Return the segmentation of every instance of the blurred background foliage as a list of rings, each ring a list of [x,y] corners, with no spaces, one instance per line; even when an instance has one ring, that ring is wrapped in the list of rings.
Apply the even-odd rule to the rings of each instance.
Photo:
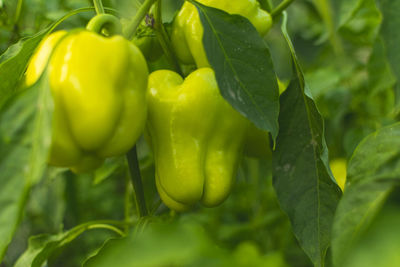
[[[26,250],[28,237],[44,233],[55,234],[86,222],[112,220],[122,222],[124,228],[132,228],[132,234],[121,240],[114,232],[103,229],[93,229],[84,233],[53,253],[46,266],[79,266],[84,262],[89,266],[288,266],[302,267],[311,266],[310,262],[299,246],[292,232],[288,219],[279,208],[272,186],[271,159],[258,159],[244,158],[241,164],[234,189],[227,201],[219,207],[210,209],[200,207],[183,214],[175,214],[161,204],[154,185],[154,167],[151,153],[144,140],[140,140],[138,149],[147,203],[153,216],[139,220],[135,212],[135,204],[124,158],[112,159],[94,174],[77,176],[65,170],[49,168],[43,180],[31,193],[24,218],[1,266],[12,266],[19,256]],[[393,123],[398,117],[397,97],[394,88],[395,80],[386,62],[384,49],[379,36],[379,28],[382,18],[374,0],[358,1],[358,7],[346,18],[341,17],[335,0],[296,0],[288,10],[289,23],[288,28],[311,91],[325,120],[326,136],[331,158],[342,158],[349,159],[358,143],[368,134],[385,125]],[[0,53],[22,38],[32,35],[71,10],[92,5],[90,0],[0,0]],[[374,255],[368,253],[368,247],[377,243],[398,250],[398,231],[393,233],[393,240],[382,240],[381,236],[387,234],[387,229],[396,229],[399,221],[394,205],[382,211],[389,219],[376,221],[346,266],[365,266],[365,258],[372,263]],[[266,38],[272,54],[277,74],[281,80],[286,81],[291,77],[290,55],[277,23]],[[139,0],[103,0],[104,6],[111,8],[122,18],[130,19],[140,5]],[[62,28],[84,27],[94,12],[85,12],[71,18],[61,24]],[[178,0],[165,0],[163,5],[165,22],[170,22],[182,2]],[[399,256],[393,249],[385,252],[388,258]],[[104,253],[94,256],[100,247]],[[396,198],[388,203],[398,203]],[[276,5],[281,1],[271,1]]]

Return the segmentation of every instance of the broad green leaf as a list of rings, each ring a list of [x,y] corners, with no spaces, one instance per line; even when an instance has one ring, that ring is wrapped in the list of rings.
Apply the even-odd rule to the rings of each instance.
[[[313,262],[315,266],[324,266],[326,252],[330,244],[331,230],[334,215],[341,193],[330,171],[328,161],[328,150],[325,142],[324,131],[324,122],[310,94],[305,81],[289,36],[286,30],[286,14],[282,26],[282,31],[287,41],[292,53],[294,68],[294,75],[289,87],[281,96],[281,111],[279,117],[280,130],[277,140],[276,149],[273,153],[273,173],[274,185],[281,208],[288,214],[293,230],[303,249]]]
[[[398,205],[385,205],[374,220],[352,250],[351,253],[342,266],[345,267],[396,267],[400,262],[400,256],[399,252],[400,248],[400,228],[398,227],[400,224],[400,211]]]
[[[41,177],[45,169],[48,149],[51,141],[51,120],[53,104],[47,82],[47,76],[45,73],[40,80],[33,86],[21,92],[9,100],[0,111],[0,168],[2,171],[0,173],[0,211],[0,237],[0,259],[3,257],[6,250],[20,221],[26,200],[31,186],[35,184]]]
[[[79,13],[93,10],[93,8],[82,8],[70,12],[49,26],[32,37],[23,39],[8,48],[0,57],[0,108],[7,100],[10,97],[18,90],[18,86],[22,79],[30,58],[42,39],[53,30],[62,22],[71,16]]]
[[[193,1],[190,1],[197,7],[204,30],[203,43],[209,62],[214,70],[221,94],[233,107],[244,115],[260,128],[270,132],[274,140],[278,134],[279,92],[276,75],[269,50],[262,38],[251,23],[245,18],[238,15],[231,15],[221,10],[205,6]]]
[[[333,229],[332,249],[335,266],[340,266],[346,258],[352,247],[369,224],[371,220],[379,209],[386,197],[393,187],[400,184],[400,122],[396,124],[383,128],[365,138],[356,149],[349,163],[348,172],[348,184],[342,199],[339,204],[335,218]]]
[[[97,222],[90,222],[79,225],[68,231],[55,235],[43,234],[29,238],[28,248],[15,263],[14,267],[23,267],[27,266],[34,267],[41,267],[53,252],[63,246],[71,242],[80,235],[86,231],[92,229],[96,229],[100,228],[109,229],[121,234],[122,234],[118,229],[108,225],[100,224]]]

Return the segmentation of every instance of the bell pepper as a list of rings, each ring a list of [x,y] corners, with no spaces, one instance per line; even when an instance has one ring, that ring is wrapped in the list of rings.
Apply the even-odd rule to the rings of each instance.
[[[48,161],[51,165],[67,167],[76,172],[84,172],[98,167],[105,158],[124,154],[133,146],[144,128],[147,114],[146,94],[148,73],[146,62],[140,50],[133,44],[122,37],[117,35],[110,38],[106,38],[90,31],[81,30],[68,34],[64,31],[56,32],[44,39],[31,59],[26,72],[26,82],[28,86],[36,82],[47,65],[49,84],[54,103],[52,138]]]
[[[343,192],[345,188],[346,179],[347,175],[347,160],[344,158],[335,158],[337,159],[332,159],[330,162],[330,167],[332,171],[332,173],[338,185],[341,189]]]
[[[198,68],[205,67],[209,67],[210,65],[206,56],[202,41],[203,35],[203,29],[198,12],[195,6],[188,2],[185,2],[174,20],[172,28],[171,39],[172,45],[179,60],[186,64],[196,64]],[[220,9],[231,14],[235,14],[240,15],[248,19],[254,26],[261,35],[265,35],[272,26],[272,18],[270,14],[262,9],[261,8],[257,0],[198,0],[199,3],[215,8]]]
[[[149,77],[148,94],[148,119],[146,128],[153,149],[156,171],[156,185],[161,198],[168,207],[177,211],[185,210],[195,203],[200,202],[207,207],[216,206],[225,200],[230,192],[242,151],[245,136],[249,121],[240,114],[227,103],[220,94],[213,70],[209,68],[201,68],[191,73],[185,80],[175,72],[167,70],[154,71]]]

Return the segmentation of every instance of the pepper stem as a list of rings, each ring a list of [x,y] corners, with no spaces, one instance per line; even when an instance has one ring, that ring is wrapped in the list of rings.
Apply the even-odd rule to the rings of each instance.
[[[105,11],[101,0],[93,0],[93,2],[96,12],[98,15],[101,14],[105,14]]]
[[[271,15],[273,19],[279,16],[286,8],[292,4],[295,0],[285,0],[281,2],[276,8],[272,10]]]
[[[146,1],[142,4],[134,17],[127,27],[126,34],[127,39],[132,40],[135,34],[137,29],[141,22],[149,11],[151,7],[157,0],[144,0]]]
[[[109,36],[122,33],[122,26],[118,18],[112,15],[108,14],[99,14],[92,18],[89,22],[86,28],[97,33],[101,34],[103,29],[106,29]]]
[[[142,182],[141,177],[138,160],[137,153],[136,144],[126,155],[128,163],[130,173],[131,177],[131,181],[133,186],[137,208],[139,216],[139,217],[143,217],[148,215]]]
[[[171,47],[171,43],[165,29],[162,21],[161,6],[161,0],[157,0],[157,4],[155,6],[155,23],[154,27],[156,31],[157,38],[166,57],[169,63],[174,69],[176,72],[182,76],[182,71],[179,64],[177,59]]]

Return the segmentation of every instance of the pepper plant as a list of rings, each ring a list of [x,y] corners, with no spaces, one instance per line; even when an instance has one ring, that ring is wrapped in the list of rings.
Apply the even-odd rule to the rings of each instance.
[[[399,266],[399,222],[400,135],[398,91],[400,42],[396,31],[399,27],[400,0],[98,0],[88,1],[0,0],[0,266],[260,266],[283,267],[329,266],[338,267]]]

